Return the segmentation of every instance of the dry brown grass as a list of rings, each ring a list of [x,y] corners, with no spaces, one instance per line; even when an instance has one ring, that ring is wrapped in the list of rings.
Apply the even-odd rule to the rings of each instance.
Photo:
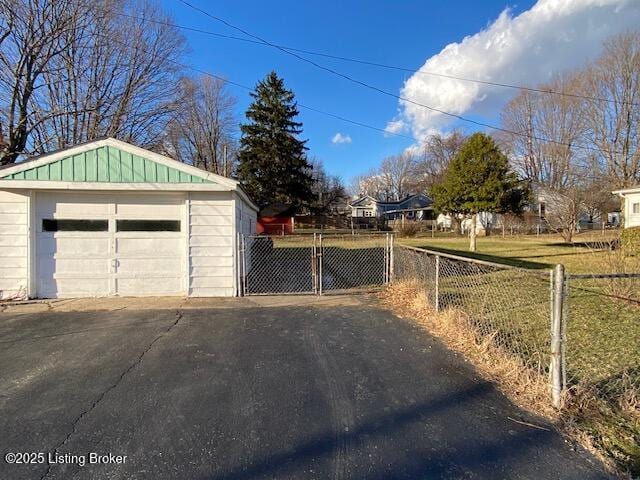
[[[426,292],[414,281],[394,283],[379,295],[382,304],[404,318],[418,322],[430,332],[444,340],[447,345],[454,350],[461,353],[472,362],[483,376],[495,383],[503,390],[509,393],[509,397],[518,405],[552,420],[557,419],[557,413],[549,403],[549,389],[547,380],[535,371],[526,367],[522,361],[506,352],[495,343],[493,336],[477,336],[470,327],[465,313],[456,309],[450,309],[438,313],[430,306]]]
[[[454,308],[438,313],[429,304],[427,293],[416,281],[394,283],[378,295],[381,304],[406,320],[417,322],[428,331],[443,340],[448,347],[464,355],[476,368],[483,377],[495,383],[513,403],[553,422],[563,433],[599,458],[612,473],[616,473],[626,478],[631,478],[616,469],[616,464],[628,465],[625,459],[617,458],[620,447],[611,444],[611,440],[619,430],[610,431],[610,417],[614,412],[599,398],[598,393],[575,388],[567,393],[560,412],[551,406],[548,379],[535,370],[528,368],[522,361],[495,344],[493,335],[481,336],[475,333],[465,313]],[[637,413],[637,390],[625,397],[624,410]]]

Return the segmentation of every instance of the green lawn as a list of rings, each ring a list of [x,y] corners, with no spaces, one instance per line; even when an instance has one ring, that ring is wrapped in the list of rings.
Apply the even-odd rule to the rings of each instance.
[[[549,269],[559,263],[564,264],[569,273],[589,273],[610,271],[609,253],[598,248],[601,243],[611,238],[611,233],[604,236],[599,232],[591,232],[577,235],[572,244],[565,244],[559,235],[504,236],[478,237],[477,253],[468,252],[469,240],[465,237],[450,237],[396,238],[397,243],[423,248],[441,251],[525,268],[538,269]],[[626,260],[626,271],[636,270],[640,272],[640,258],[630,258]]]

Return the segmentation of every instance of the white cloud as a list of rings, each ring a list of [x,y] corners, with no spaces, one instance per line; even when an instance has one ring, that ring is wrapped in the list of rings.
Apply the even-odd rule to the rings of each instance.
[[[352,139],[351,139],[350,135],[337,132],[332,138],[331,142],[334,144],[348,144],[352,143]]]
[[[389,121],[386,127],[385,126],[385,130],[387,133],[394,134],[400,133],[405,130],[406,130],[407,126],[405,122],[401,119],[397,119],[395,120]]]
[[[580,66],[599,53],[603,41],[611,35],[636,28],[640,23],[640,0],[539,0],[531,9],[514,17],[508,9],[503,11],[498,18],[485,29],[458,42],[447,45],[441,52],[429,58],[418,72],[434,72],[487,81],[531,86],[549,79],[556,72]],[[405,82],[400,95],[426,105],[455,114],[495,117],[506,100],[517,92],[510,89],[415,73]],[[389,132],[406,125],[419,139],[436,130],[444,130],[456,120],[414,104],[400,101],[400,114],[386,125]]]

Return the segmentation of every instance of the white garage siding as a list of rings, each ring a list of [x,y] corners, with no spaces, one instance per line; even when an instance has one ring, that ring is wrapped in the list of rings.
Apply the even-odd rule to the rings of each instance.
[[[29,160],[0,170],[0,298],[33,296],[45,297],[152,296],[178,295],[199,296],[232,296],[238,294],[237,241],[239,233],[247,235],[255,233],[257,209],[237,182],[114,139],[108,138],[73,147]]]
[[[189,255],[190,259],[189,272],[189,296],[233,296],[235,292],[234,260],[235,236],[233,218],[234,200],[231,192],[190,192],[188,201],[189,215]]]
[[[16,193],[4,191],[0,191],[0,298],[4,299],[16,297],[26,297],[28,288],[29,246],[29,207],[30,203],[28,193]]]
[[[255,234],[257,218],[257,212],[248,206],[245,202],[240,199],[236,200],[236,206],[235,210],[237,231],[243,235],[247,236]]]

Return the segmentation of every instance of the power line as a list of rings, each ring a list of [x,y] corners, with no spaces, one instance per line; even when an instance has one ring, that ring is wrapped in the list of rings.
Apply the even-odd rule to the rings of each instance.
[[[321,65],[314,61],[297,54],[270,42],[237,26],[198,7],[193,5],[186,0],[179,0],[180,2],[212,19],[240,32],[265,44],[296,58],[317,68],[323,70],[348,81],[390,97],[433,111],[452,118],[479,126],[514,135],[572,148],[608,153],[601,149],[585,145],[565,143],[542,137],[527,134],[527,133],[518,132],[466,117],[418,102],[357,79],[328,67]]]
[[[226,39],[258,45],[276,47],[284,51],[295,52],[337,60],[380,68],[405,72],[425,76],[438,77],[479,84],[551,95],[568,97],[615,104],[636,106],[640,106],[640,103],[622,101],[606,98],[559,91],[551,89],[537,88],[520,85],[477,79],[432,71],[428,71],[356,58],[276,44],[268,43],[258,40],[231,35],[221,33],[159,20],[144,18],[119,12],[113,12],[119,15],[146,22],[158,24]],[[204,12],[193,5],[183,2],[191,8]]]
[[[296,103],[299,107],[310,111],[337,119],[341,121],[365,128],[383,133],[387,135],[408,139],[419,143],[422,141],[415,137],[391,131],[342,116],[297,102]],[[197,73],[213,78],[242,89],[253,92],[254,88],[230,80],[222,76],[170,59],[165,59],[175,65],[182,68],[191,70]],[[94,33],[103,37],[120,44],[129,47],[130,45],[124,42],[100,33]],[[149,52],[139,47],[135,47],[144,53],[149,54]]]

